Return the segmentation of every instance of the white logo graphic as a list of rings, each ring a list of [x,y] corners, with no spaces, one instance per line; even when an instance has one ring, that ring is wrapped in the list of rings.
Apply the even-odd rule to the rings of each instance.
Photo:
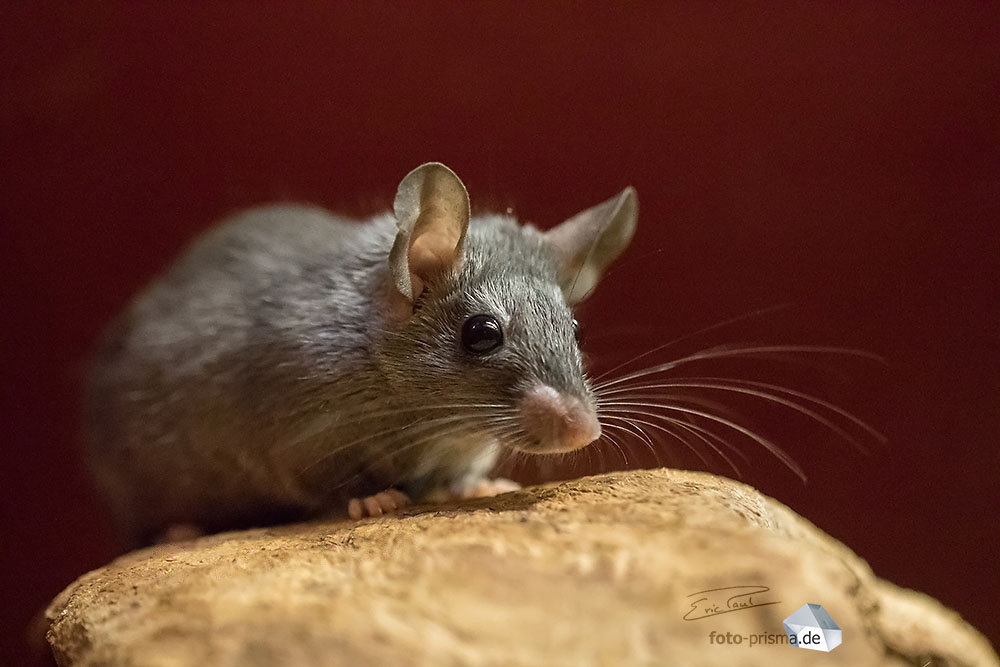
[[[842,631],[829,614],[820,604],[805,604],[785,619],[783,624],[791,645],[802,648],[827,652],[831,651],[842,643]]]

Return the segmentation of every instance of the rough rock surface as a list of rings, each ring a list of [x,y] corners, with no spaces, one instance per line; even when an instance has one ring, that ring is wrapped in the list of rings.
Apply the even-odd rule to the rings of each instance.
[[[687,666],[874,665],[999,665],[998,657],[980,634],[934,600],[877,579],[863,560],[779,503],[742,484],[703,473],[659,470],[611,474],[531,488],[494,498],[453,505],[416,508],[396,516],[358,522],[321,522],[224,534],[136,551],[80,578],[51,603],[49,641],[60,665],[203,665],[252,667],[258,665],[603,665],[654,664]],[[843,630],[843,644],[827,655],[770,641],[783,641],[782,620],[807,602],[822,604]]]

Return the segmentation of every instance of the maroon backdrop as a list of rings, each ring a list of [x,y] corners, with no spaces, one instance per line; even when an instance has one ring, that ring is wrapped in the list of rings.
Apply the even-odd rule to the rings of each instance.
[[[2,262],[2,617],[5,655],[19,664],[26,660],[19,633],[30,616],[72,579],[115,555],[105,516],[90,493],[77,459],[77,383],[88,348],[101,325],[195,233],[234,208],[277,199],[308,200],[360,215],[388,203],[401,176],[421,161],[442,160],[462,175],[478,205],[513,206],[522,216],[547,226],[634,183],[642,202],[637,242],[581,313],[598,368],[714,322],[772,304],[791,303],[793,307],[686,342],[679,353],[726,340],[825,343],[866,348],[887,357],[888,367],[832,361],[851,382],[819,384],[808,367],[785,374],[794,386],[818,388],[886,432],[891,441],[862,456],[820,429],[778,412],[743,405],[759,428],[782,442],[810,476],[806,486],[748,442],[744,479],[788,504],[867,558],[879,575],[940,598],[998,641],[998,439],[997,224],[1000,219],[1000,10],[985,3],[822,3],[614,8],[595,5],[233,4],[73,4],[63,7],[5,6],[0,12],[0,118]],[[576,471],[624,465],[615,449],[580,459]],[[696,458],[664,445],[660,457],[703,468]],[[628,464],[648,464],[636,447]],[[743,375],[762,369],[728,366]]]

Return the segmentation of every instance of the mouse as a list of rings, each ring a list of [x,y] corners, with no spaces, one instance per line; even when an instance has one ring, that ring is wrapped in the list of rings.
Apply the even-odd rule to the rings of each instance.
[[[595,396],[584,366],[573,309],[592,292],[607,268],[629,245],[637,226],[638,200],[632,186],[544,231],[508,213],[472,213],[468,191],[458,176],[442,163],[428,161],[400,181],[391,210],[364,220],[349,219],[308,204],[272,204],[241,212],[201,234],[112,321],[93,354],[84,391],[85,461],[124,542],[128,545],[333,514],[359,519],[391,513],[410,504],[489,496],[518,488],[514,481],[492,476],[501,453],[552,454],[576,451],[602,438]]]

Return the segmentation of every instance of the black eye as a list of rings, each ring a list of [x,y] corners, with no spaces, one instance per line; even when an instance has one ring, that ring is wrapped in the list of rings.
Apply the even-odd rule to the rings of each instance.
[[[580,342],[582,337],[582,333],[580,324],[577,319],[574,318],[572,321],[572,325],[575,338],[577,342]]]
[[[470,317],[464,324],[462,328],[462,342],[465,349],[472,353],[483,354],[491,352],[502,346],[504,341],[504,335],[500,324],[496,318],[490,315],[482,314]]]

